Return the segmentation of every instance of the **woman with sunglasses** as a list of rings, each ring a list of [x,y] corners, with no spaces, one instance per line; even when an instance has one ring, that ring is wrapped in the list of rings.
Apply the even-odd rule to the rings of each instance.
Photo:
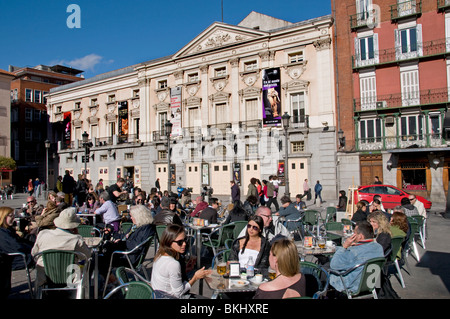
[[[241,268],[244,268],[251,256],[255,263],[254,268],[268,268],[269,264],[270,242],[261,234],[264,227],[263,217],[256,215],[250,217],[248,222],[245,236],[238,238],[233,242],[230,253],[229,260],[238,260]]]
[[[151,284],[156,294],[157,298],[189,298],[194,297],[188,293],[193,284],[198,280],[204,278],[211,273],[211,270],[205,270],[205,267],[197,270],[189,281],[185,273],[185,266],[183,254],[185,253],[187,244],[186,236],[184,227],[177,224],[170,224],[164,231],[161,237],[159,248],[155,256],[153,266],[151,280]]]

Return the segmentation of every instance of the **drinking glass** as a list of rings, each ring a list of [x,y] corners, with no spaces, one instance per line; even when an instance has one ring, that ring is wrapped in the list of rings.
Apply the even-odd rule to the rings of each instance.
[[[321,237],[319,237],[317,241],[317,244],[320,249],[324,249],[326,244],[326,242],[325,238]]]
[[[276,271],[270,267],[268,269],[268,276],[269,280],[272,280],[276,278]]]

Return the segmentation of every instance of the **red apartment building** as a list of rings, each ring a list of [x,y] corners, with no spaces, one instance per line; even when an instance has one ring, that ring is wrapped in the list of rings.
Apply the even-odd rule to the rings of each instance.
[[[335,58],[337,122],[340,133],[338,158],[341,180],[358,185],[372,184],[376,175],[385,183],[393,185],[412,193],[424,196],[434,201],[445,201],[449,181],[450,143],[450,122],[449,104],[450,89],[450,0],[332,0],[331,4],[335,23],[335,34],[334,38]]]
[[[34,181],[36,178],[46,181],[46,149],[43,141],[48,139],[52,143],[49,152],[49,186],[54,187],[54,178],[53,174],[57,159],[52,156],[56,151],[56,140],[49,129],[45,96],[51,88],[85,79],[79,76],[83,71],[59,65],[51,66],[40,65],[35,67],[18,67],[10,66],[8,70],[16,76],[11,83],[11,157],[16,161],[17,169],[13,174],[12,182],[16,187],[17,191],[21,191],[31,177]]]

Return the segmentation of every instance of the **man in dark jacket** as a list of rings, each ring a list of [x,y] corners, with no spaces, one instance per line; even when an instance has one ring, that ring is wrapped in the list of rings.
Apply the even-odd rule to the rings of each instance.
[[[153,223],[155,225],[164,225],[177,224],[182,225],[182,222],[180,218],[177,213],[174,212],[169,209],[170,201],[171,200],[167,197],[163,197],[160,206],[161,210],[155,215]]]
[[[217,219],[218,215],[217,213],[219,205],[218,199],[213,197],[209,199],[209,206],[203,210],[199,217],[203,219],[208,220],[209,224],[216,224],[218,223]]]
[[[72,205],[73,201],[73,195],[76,185],[76,183],[74,179],[70,174],[69,170],[66,170],[63,179],[62,183],[63,189],[62,191],[65,193],[65,202],[70,206]]]
[[[230,181],[231,187],[231,192],[232,202],[235,203],[239,201],[240,201],[240,189],[238,185],[233,181]]]

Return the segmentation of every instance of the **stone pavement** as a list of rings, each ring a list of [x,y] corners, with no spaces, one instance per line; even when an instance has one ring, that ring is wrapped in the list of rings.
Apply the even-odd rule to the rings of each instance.
[[[445,211],[445,203],[434,203],[430,211],[427,226],[428,237],[425,243],[426,249],[421,246],[420,240],[417,241],[420,258],[419,262],[411,255],[408,256],[408,265],[404,267],[409,273],[402,269],[403,277],[407,288],[402,288],[399,282],[395,277],[391,277],[391,282],[394,289],[402,299],[450,299],[450,219],[446,219],[442,215]],[[9,299],[29,299],[26,277],[24,271],[14,271],[12,278],[12,289]],[[15,208],[22,208],[22,203],[26,203],[26,194],[16,194],[14,200],[4,200],[0,205]],[[151,272],[151,263],[154,253],[154,248],[152,245],[147,256],[147,268]],[[203,283],[203,295],[208,297],[212,296],[212,292],[208,287],[206,283]],[[320,209],[325,210],[326,206],[337,204],[337,199],[325,201]],[[192,288],[191,292],[196,293],[199,291],[199,282],[196,282]],[[315,206],[312,202],[307,202],[308,208],[315,209],[320,208]],[[226,196],[220,197],[224,204],[228,203],[229,197]],[[46,201],[42,197],[37,201],[45,205]],[[34,280],[35,273],[33,270],[32,279]]]

